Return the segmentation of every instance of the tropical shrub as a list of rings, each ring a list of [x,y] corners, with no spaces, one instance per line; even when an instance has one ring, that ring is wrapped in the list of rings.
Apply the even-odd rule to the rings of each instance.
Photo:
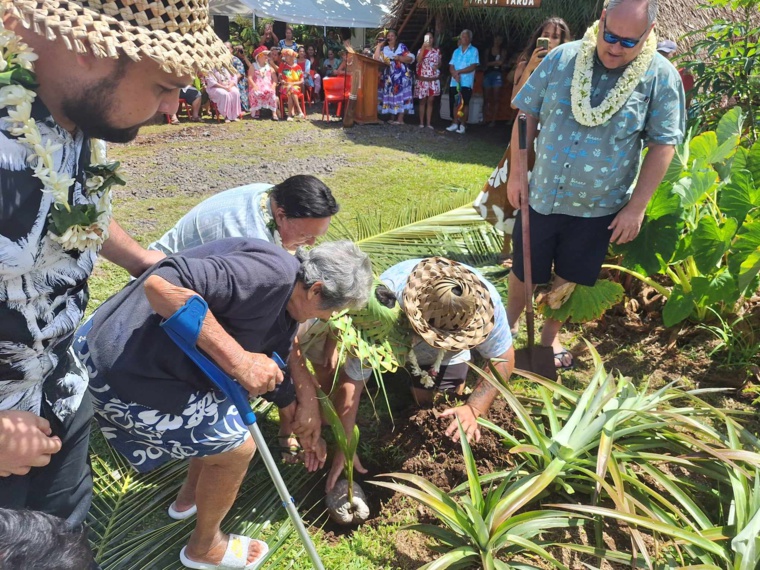
[[[760,27],[757,16],[760,9],[760,0],[707,0],[706,4],[711,6],[730,7],[735,17],[729,20],[723,19],[715,20],[708,26],[690,33],[686,37],[697,35],[700,39],[693,44],[688,52],[679,58],[678,63],[691,72],[695,79],[695,95],[692,113],[707,128],[714,128],[720,116],[728,105],[735,105],[747,115],[752,140],[756,140],[760,132],[760,44]]]
[[[739,145],[745,117],[737,107],[724,115],[716,129],[689,138],[676,148],[676,154],[664,179],[649,203],[639,236],[630,243],[614,247],[613,251],[622,256],[621,266],[606,266],[624,271],[652,286],[667,299],[662,312],[664,325],[672,326],[688,318],[700,321],[707,320],[711,306],[723,316],[735,314],[737,304],[757,291],[760,268],[760,141],[748,148]],[[667,276],[673,284],[667,286],[653,276]]]

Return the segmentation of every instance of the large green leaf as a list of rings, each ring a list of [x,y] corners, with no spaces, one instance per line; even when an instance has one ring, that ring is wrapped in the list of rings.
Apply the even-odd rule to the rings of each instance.
[[[705,215],[700,219],[692,237],[692,248],[694,259],[700,272],[704,274],[711,273],[728,249],[739,225],[734,218],[729,218],[719,226],[715,219],[709,215]]]
[[[735,135],[728,138],[722,142],[719,142],[718,137],[714,131],[708,131],[693,138],[690,143],[690,148],[691,156],[695,161],[704,165],[714,164],[724,161],[735,153],[739,140],[739,136]]]
[[[721,118],[716,129],[717,141],[719,145],[729,140],[738,140],[742,133],[742,129],[744,121],[744,116],[741,107],[736,106],[725,113]]]
[[[731,305],[737,301],[739,297],[739,292],[736,281],[727,269],[712,277],[706,277],[700,276],[692,278],[691,282],[692,286],[692,296],[696,304],[703,307],[721,303]]]
[[[622,300],[624,294],[624,290],[621,284],[605,279],[600,279],[592,287],[580,285],[576,285],[575,289],[566,302],[557,309],[551,309],[547,303],[540,304],[540,311],[545,317],[555,319],[561,322],[568,320],[573,323],[585,323],[598,319],[610,308]]]
[[[748,153],[746,161],[746,167],[752,175],[755,181],[760,181],[760,140],[759,140],[753,144]]]
[[[656,220],[666,215],[673,214],[677,214],[681,215],[685,212],[681,206],[681,197],[673,192],[673,183],[664,181],[658,187],[647,206],[646,213],[646,217],[652,220]]]
[[[663,216],[656,220],[645,219],[638,237],[627,244],[615,247],[615,251],[623,255],[622,264],[623,266],[648,276],[660,272],[670,260],[676,250],[683,224],[679,216],[673,214]]]
[[[662,315],[665,326],[670,327],[688,318],[694,308],[694,297],[693,292],[685,293],[681,285],[677,285],[673,289],[670,296],[663,308]]]
[[[684,171],[687,171],[690,160],[689,145],[688,141],[675,147],[675,154],[669,165],[663,180],[663,182],[671,185],[680,179],[683,175]]]
[[[740,293],[746,296],[752,295],[752,291],[748,289],[760,271],[760,218],[755,219],[749,218],[740,230],[728,258],[729,268],[734,275],[738,275],[738,285]]]
[[[738,170],[732,172],[730,182],[720,190],[718,200],[718,204],[722,212],[728,217],[735,218],[740,225],[743,223],[746,216],[753,208],[760,206],[760,186],[756,185],[753,176],[749,170]]]
[[[713,190],[715,185],[720,181],[717,173],[711,166],[707,166],[699,162],[695,162],[691,170],[690,176],[683,178],[674,185],[673,192],[681,198],[681,206],[685,209],[689,209],[700,203],[704,200],[707,193]]]

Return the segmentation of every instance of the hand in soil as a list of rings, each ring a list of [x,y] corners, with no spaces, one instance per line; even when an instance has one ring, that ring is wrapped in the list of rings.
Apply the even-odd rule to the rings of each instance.
[[[466,435],[468,443],[473,441],[479,442],[481,438],[481,433],[477,421],[477,417],[470,405],[464,405],[454,408],[450,408],[444,411],[440,416],[455,416],[445,432],[454,442],[458,442],[460,438],[458,427],[457,418],[458,418]]]
[[[338,451],[335,455],[332,466],[327,478],[326,487],[326,492],[330,493],[341,476],[343,472],[344,464],[344,457],[342,453]],[[354,456],[354,470],[359,473],[364,474],[368,472],[361,463],[356,453]]]

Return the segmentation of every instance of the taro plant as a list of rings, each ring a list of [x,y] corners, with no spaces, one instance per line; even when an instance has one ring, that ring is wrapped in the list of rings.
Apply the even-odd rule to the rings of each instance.
[[[739,145],[744,117],[736,107],[724,115],[716,129],[690,138],[676,149],[676,155],[663,181],[649,203],[639,236],[630,243],[615,247],[613,251],[622,256],[621,265],[610,265],[606,267],[629,273],[657,290],[666,300],[662,313],[665,326],[672,326],[688,318],[703,322],[710,316],[709,309],[714,308],[724,315],[735,314],[737,301],[752,296],[757,287],[760,270],[760,142],[748,149]],[[666,276],[671,283],[664,283],[660,276]]]
[[[502,474],[502,481],[497,485],[493,484],[484,492],[470,446],[460,424],[459,431],[467,478],[468,495],[455,498],[459,489],[446,493],[422,477],[403,473],[392,473],[381,476],[403,481],[409,484],[393,482],[373,482],[374,485],[385,487],[408,496],[425,505],[444,526],[417,524],[406,527],[427,534],[437,542],[430,547],[443,555],[423,566],[419,570],[436,570],[450,568],[482,568],[486,570],[502,570],[552,567],[567,570],[546,548],[547,543],[539,538],[544,531],[580,526],[584,517],[570,516],[565,512],[553,510],[518,511],[551,483],[552,477],[536,474],[520,477],[515,470]],[[537,566],[513,558],[528,555],[538,557],[545,565]]]

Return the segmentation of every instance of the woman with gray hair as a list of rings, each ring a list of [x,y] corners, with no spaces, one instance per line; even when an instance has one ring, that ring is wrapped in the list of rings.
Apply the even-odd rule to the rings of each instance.
[[[152,470],[172,459],[190,458],[188,476],[169,512],[175,518],[187,518],[197,512],[197,525],[179,558],[189,568],[215,567],[224,561],[225,567],[248,568],[265,555],[266,543],[220,532],[220,524],[233,502],[256,448],[235,406],[207,380],[199,368],[173,343],[159,325],[195,295],[202,297],[209,306],[198,340],[198,347],[250,393],[276,403],[280,407],[296,407],[294,429],[310,433],[302,442],[307,454],[307,469],[316,470],[324,464],[325,454],[315,446],[321,421],[314,386],[300,359],[288,358],[288,366],[282,371],[275,362],[279,355],[287,355],[299,323],[314,318],[329,319],[335,311],[365,305],[373,278],[368,257],[349,241],[326,243],[307,251],[300,248],[295,257],[279,247],[260,240],[233,238],[211,242],[164,259],[105,303],[79,330],[74,347],[88,371],[96,416],[106,439],[140,472]]]

